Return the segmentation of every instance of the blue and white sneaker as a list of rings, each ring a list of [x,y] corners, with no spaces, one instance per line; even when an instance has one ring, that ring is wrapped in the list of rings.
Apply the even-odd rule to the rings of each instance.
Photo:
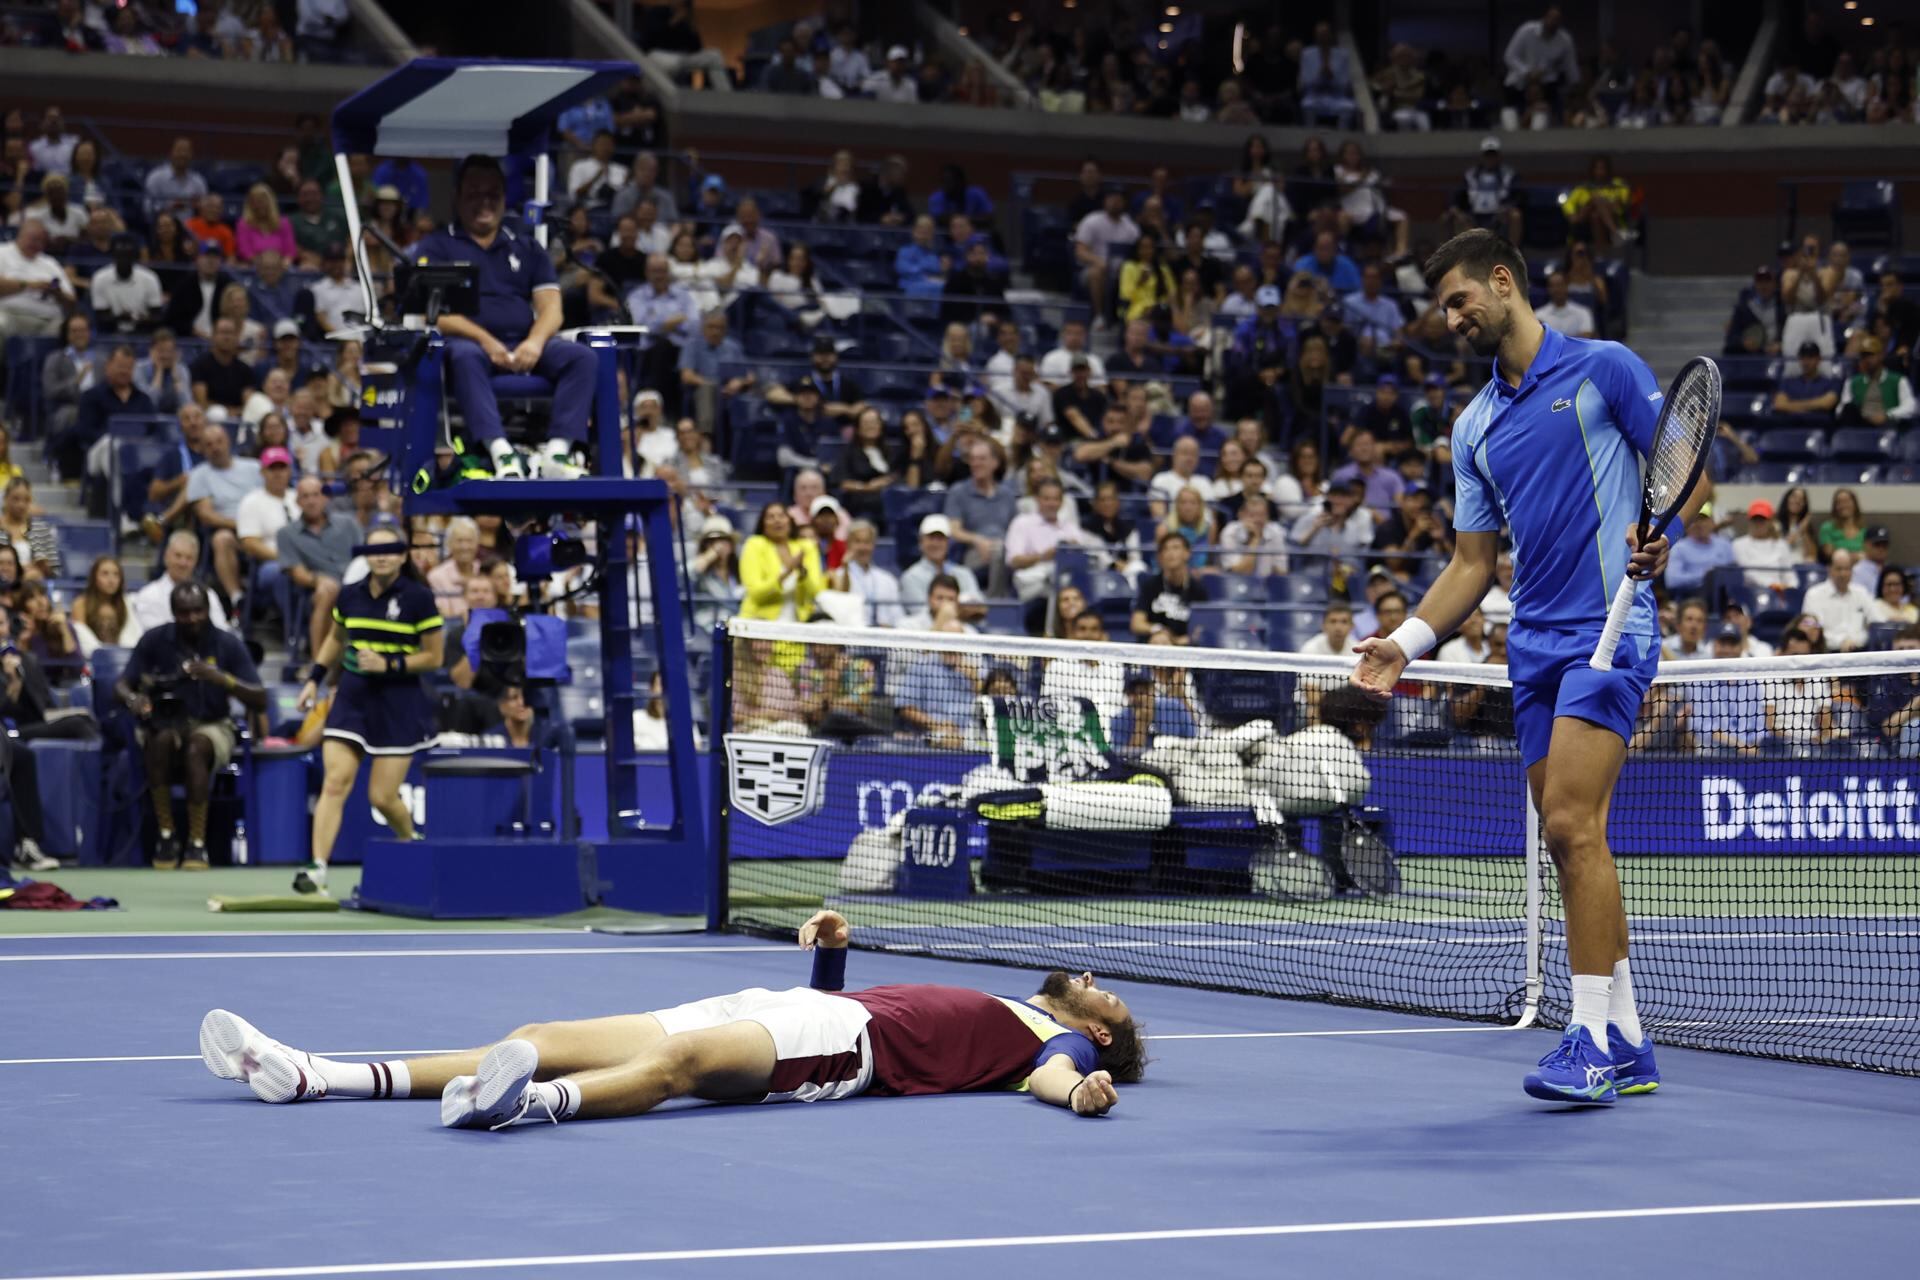
[[[1621,1095],[1647,1094],[1658,1090],[1662,1080],[1653,1053],[1654,1045],[1649,1035],[1637,1048],[1628,1043],[1618,1027],[1610,1023],[1608,1029],[1609,1051],[1615,1066],[1614,1080],[1617,1092]]]
[[[1612,1104],[1617,1098],[1614,1062],[1596,1044],[1591,1034],[1583,1027],[1568,1028],[1557,1046],[1540,1060],[1538,1068],[1526,1076],[1523,1087],[1528,1095],[1546,1101],[1582,1104]]]

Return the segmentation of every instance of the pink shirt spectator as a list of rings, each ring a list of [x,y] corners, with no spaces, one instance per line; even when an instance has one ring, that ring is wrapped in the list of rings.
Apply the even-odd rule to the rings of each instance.
[[[1078,527],[1056,519],[1050,523],[1037,512],[1031,512],[1016,517],[1009,525],[1004,542],[1004,552],[1009,559],[1016,556],[1037,554],[1052,550],[1062,543],[1077,545],[1083,542],[1083,535]]]
[[[286,263],[293,264],[297,258],[297,248],[290,221],[282,217],[276,233],[270,234],[261,232],[245,219],[240,219],[235,228],[237,259],[242,262],[251,262],[259,253],[270,249],[279,251]]]
[[[464,620],[469,612],[465,597],[466,576],[461,573],[456,562],[450,559],[436,566],[426,574],[427,583],[433,589],[439,614],[447,621]]]

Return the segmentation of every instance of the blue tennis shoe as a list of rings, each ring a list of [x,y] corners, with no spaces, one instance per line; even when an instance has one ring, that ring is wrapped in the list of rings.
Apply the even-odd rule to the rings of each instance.
[[[1609,1051],[1615,1066],[1614,1078],[1616,1090],[1621,1095],[1648,1094],[1660,1088],[1661,1077],[1655,1061],[1651,1036],[1646,1037],[1637,1048],[1628,1043],[1618,1027],[1610,1023],[1608,1029]]]
[[[1557,1046],[1540,1060],[1538,1068],[1526,1076],[1523,1087],[1528,1095],[1546,1101],[1582,1104],[1612,1104],[1617,1098],[1614,1061],[1595,1044],[1592,1034],[1583,1027],[1568,1028]]]

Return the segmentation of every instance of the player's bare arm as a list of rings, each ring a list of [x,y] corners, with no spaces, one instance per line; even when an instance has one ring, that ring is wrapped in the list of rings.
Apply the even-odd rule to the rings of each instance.
[[[1033,1096],[1052,1105],[1069,1108],[1078,1115],[1092,1117],[1104,1115],[1118,1102],[1118,1094],[1110,1074],[1102,1069],[1083,1076],[1066,1054],[1055,1054],[1030,1075],[1027,1082],[1029,1091]]]

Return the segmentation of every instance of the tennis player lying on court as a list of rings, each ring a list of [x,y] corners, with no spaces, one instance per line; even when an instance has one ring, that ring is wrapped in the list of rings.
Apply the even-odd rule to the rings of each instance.
[[[1664,535],[1640,542],[1641,457],[1651,451],[1664,394],[1644,362],[1619,343],[1570,339],[1541,325],[1528,302],[1527,265],[1509,243],[1478,229],[1448,240],[1426,264],[1425,274],[1451,330],[1495,362],[1493,377],[1459,416],[1452,434],[1457,544],[1451,561],[1424,596],[1418,612],[1388,636],[1361,641],[1352,683],[1384,700],[1406,666],[1460,626],[1493,584],[1502,526],[1513,541],[1514,578],[1508,647],[1517,742],[1565,902],[1573,1007],[1566,1036],[1524,1081],[1525,1092],[1541,1099],[1598,1104],[1658,1088],[1660,1077],[1637,1013],[1628,960],[1628,924],[1606,832],[1609,807],[1638,711],[1659,664],[1659,636],[1650,581],[1663,570],[1669,550]],[[1622,575],[1640,581],[1612,665],[1601,671],[1590,666]],[[1687,498],[1686,510],[1696,510],[1706,490],[1703,480]]]
[[[1146,1063],[1142,1038],[1125,1003],[1088,974],[1050,973],[1036,994],[1020,1000],[954,987],[907,983],[842,992],[849,923],[833,911],[820,911],[799,930],[800,947],[815,950],[812,987],[778,991],[756,988],[647,1013],[521,1026],[497,1044],[463,1053],[385,1062],[340,1062],[297,1050],[269,1038],[234,1013],[216,1009],[204,1016],[199,1034],[203,1059],[214,1075],[246,1083],[263,1102],[286,1103],[327,1098],[441,1098],[442,1125],[494,1130],[525,1122],[634,1116],[681,1096],[721,1102],[821,1101],[867,1094],[897,1096],[1016,1089],[1082,1116],[1102,1116],[1117,1103],[1116,1082],[1137,1082]]]

